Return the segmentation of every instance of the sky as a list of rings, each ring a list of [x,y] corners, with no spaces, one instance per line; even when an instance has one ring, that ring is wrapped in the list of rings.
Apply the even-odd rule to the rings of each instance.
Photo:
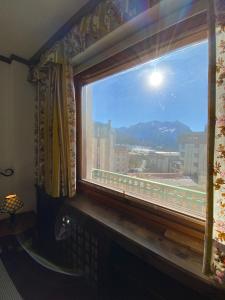
[[[88,85],[92,87],[93,99],[93,120],[105,123],[111,120],[114,128],[133,125],[142,122],[146,122],[155,120],[162,121],[179,121],[187,125],[194,131],[203,131],[207,123],[208,83],[208,43],[205,41],[200,43],[188,46],[172,52],[155,60],[151,61],[128,70],[95,82]],[[151,76],[157,72],[158,76],[154,81]]]

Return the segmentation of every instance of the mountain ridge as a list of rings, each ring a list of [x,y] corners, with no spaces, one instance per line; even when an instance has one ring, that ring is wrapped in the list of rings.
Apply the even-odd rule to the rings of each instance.
[[[179,147],[178,142],[180,136],[186,134],[193,132],[188,126],[183,123],[179,121],[162,121],[152,120],[154,121],[142,122],[132,125],[125,127],[114,128],[116,135],[116,144],[123,144],[145,146],[155,149],[167,151],[177,151]]]

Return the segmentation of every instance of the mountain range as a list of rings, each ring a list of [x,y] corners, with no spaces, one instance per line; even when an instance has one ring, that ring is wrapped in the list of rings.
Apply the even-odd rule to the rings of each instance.
[[[178,151],[178,138],[184,134],[190,133],[193,131],[189,127],[181,122],[177,121],[173,122],[165,121],[167,122],[157,121],[151,121],[149,122],[139,123],[126,127],[115,128],[116,136],[116,144],[121,144],[136,145],[150,147],[156,150],[173,151]]]

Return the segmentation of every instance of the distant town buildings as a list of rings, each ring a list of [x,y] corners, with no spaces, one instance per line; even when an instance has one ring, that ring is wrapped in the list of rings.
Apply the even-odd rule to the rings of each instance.
[[[141,149],[138,151],[136,147],[135,149],[132,149],[129,153],[130,159],[129,168],[129,172],[134,172],[141,171],[139,172],[166,173],[174,173],[179,172],[180,169],[179,152],[153,151],[155,150],[147,149]]]
[[[182,170],[183,174],[189,176],[196,182],[201,185],[203,185],[206,183],[207,169],[207,163],[206,165],[207,158],[206,135],[206,131],[204,132],[195,132],[183,135],[180,137],[179,142],[180,162],[181,160]]]
[[[95,122],[94,125],[93,132],[92,157],[93,168],[105,170],[109,171],[113,171],[114,165],[114,152],[115,136],[114,129],[113,131],[110,120],[107,124]]]
[[[98,169],[121,174],[133,176],[138,176],[134,174],[141,174],[141,177],[146,179],[155,180],[158,178],[158,174],[162,174],[159,181],[162,182],[179,186],[193,186],[199,185],[200,189],[205,186],[206,182],[207,167],[206,160],[207,156],[206,141],[206,132],[194,132],[182,135],[179,139],[179,152],[157,151],[149,148],[127,145],[121,145],[115,144],[115,130],[112,128],[111,121],[107,123],[102,123],[96,122],[86,130],[89,132],[92,131],[92,142],[91,147],[92,157],[91,161],[92,169]],[[170,174],[177,174],[179,177],[174,176]],[[91,168],[89,172],[91,174]]]
[[[148,158],[149,162],[149,172],[156,173],[176,173],[180,171],[180,167],[179,156],[180,156],[179,152],[175,152],[155,151],[151,151],[149,154]]]
[[[129,150],[127,146],[119,145],[114,145],[114,155],[113,170],[114,172],[119,173],[125,174],[128,172],[129,168]]]
[[[157,151],[148,148],[126,145],[119,145],[115,144],[115,132],[111,125],[110,121],[107,123],[101,123],[95,122],[93,128],[92,159],[92,167],[96,169],[100,169],[122,174],[135,173],[139,172],[148,174],[153,173],[158,173],[169,174],[174,173],[190,177],[195,182],[200,185],[204,185],[206,181],[207,168],[206,161],[207,152],[206,145],[206,132],[194,132],[182,135],[179,139],[179,152]]]

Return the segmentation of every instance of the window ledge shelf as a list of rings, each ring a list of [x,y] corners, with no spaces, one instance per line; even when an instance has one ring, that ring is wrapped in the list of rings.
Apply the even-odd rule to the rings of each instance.
[[[214,294],[218,289],[210,278],[202,274],[202,255],[200,255],[187,248],[169,240],[164,236],[155,232],[148,227],[144,225],[115,209],[102,204],[83,194],[80,194],[76,196],[74,201],[68,201],[67,204],[73,207],[80,215],[86,219],[86,223],[95,224],[95,226],[99,226],[98,230],[123,247],[130,252],[161,271],[169,275],[175,279],[187,285],[192,288]]]

